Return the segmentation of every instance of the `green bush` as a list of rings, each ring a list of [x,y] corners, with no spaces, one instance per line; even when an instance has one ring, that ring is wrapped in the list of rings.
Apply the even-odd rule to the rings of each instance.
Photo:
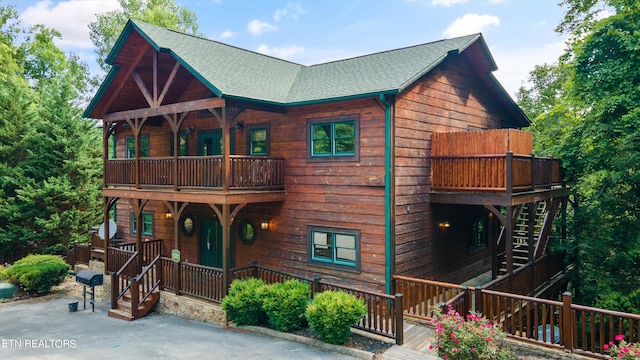
[[[237,325],[260,325],[266,323],[267,318],[265,313],[262,308],[263,299],[265,295],[267,287],[266,283],[262,279],[249,278],[234,280],[230,286],[228,294],[222,301],[222,309],[226,312],[229,319],[235,321]]]
[[[297,280],[290,280],[283,283],[276,283],[268,286],[267,293],[263,300],[263,308],[267,315],[270,324],[278,331],[289,332],[303,328],[306,324],[305,312],[310,300],[310,291],[308,285]]]
[[[8,279],[23,290],[27,292],[46,293],[50,291],[53,286],[61,284],[69,273],[70,266],[59,256],[53,255],[29,255],[24,258],[17,261],[6,270]]]
[[[342,292],[328,291],[316,295],[314,299],[307,308],[305,314],[311,328],[318,335],[322,341],[334,344],[344,344],[348,339],[351,333],[350,328],[358,323],[366,314],[366,307],[364,301],[350,294]]]
[[[3,280],[7,279],[7,272],[5,268],[1,265],[0,266],[0,281]]]

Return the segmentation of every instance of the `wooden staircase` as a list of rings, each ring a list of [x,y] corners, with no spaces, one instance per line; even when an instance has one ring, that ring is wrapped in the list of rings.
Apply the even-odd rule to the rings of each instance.
[[[548,217],[547,201],[539,201],[531,209],[529,204],[524,204],[521,208],[515,221],[513,239],[513,269],[515,270],[527,264],[531,260],[533,260],[534,250],[538,246],[543,234],[543,229],[545,225],[545,221]],[[529,240],[529,214],[533,210],[533,244]],[[500,275],[506,274],[506,259],[503,259],[499,270]],[[555,212],[551,215],[555,216]]]
[[[109,317],[130,321],[135,320],[144,316],[149,312],[158,301],[160,297],[161,275],[161,271],[159,263],[160,257],[159,253],[147,266],[141,267],[142,257],[139,252],[134,252],[132,255],[117,272],[112,273],[111,278],[111,308],[108,313]],[[141,270],[136,272],[136,268]],[[133,275],[138,272],[139,274]]]
[[[132,303],[131,290],[129,288],[117,302],[115,310],[114,307],[108,311],[108,316],[111,317],[123,320],[130,321],[143,317],[148,313],[159,300],[160,296],[160,291],[157,289],[153,290],[145,300],[138,307],[138,317],[134,319],[132,308]]]

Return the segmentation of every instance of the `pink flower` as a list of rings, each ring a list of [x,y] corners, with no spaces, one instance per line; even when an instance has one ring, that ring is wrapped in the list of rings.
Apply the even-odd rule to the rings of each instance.
[[[445,359],[448,359],[448,354],[446,354],[442,357]]]
[[[625,336],[624,334],[619,334],[615,336],[615,339],[616,341],[620,341],[624,340]]]
[[[604,343],[603,348],[605,351],[609,349],[609,347],[606,343],[605,345]]]

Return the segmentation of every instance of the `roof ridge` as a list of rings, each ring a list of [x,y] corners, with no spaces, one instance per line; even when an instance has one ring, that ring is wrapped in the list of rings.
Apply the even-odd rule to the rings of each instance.
[[[279,61],[286,62],[293,65],[297,65],[300,67],[305,67],[305,65],[288,60],[280,58],[270,55],[247,49],[205,37],[204,38],[204,34],[200,36],[196,34],[191,34],[184,32],[172,29],[165,28],[157,25],[148,23],[140,20],[130,19],[135,25],[142,24],[149,26],[154,27],[163,31],[167,31],[172,32],[177,34],[191,37],[197,39],[212,42],[224,46],[261,56],[274,59]]]
[[[346,61],[348,61],[387,53],[395,52],[399,51],[414,48],[430,45],[433,45],[442,42],[446,42],[460,39],[465,38],[475,38],[482,37],[482,33],[472,33],[472,34],[446,39],[442,39],[434,41],[406,46],[398,48],[391,49],[379,51],[377,52],[364,54],[348,58],[341,59],[305,66],[309,68]]]

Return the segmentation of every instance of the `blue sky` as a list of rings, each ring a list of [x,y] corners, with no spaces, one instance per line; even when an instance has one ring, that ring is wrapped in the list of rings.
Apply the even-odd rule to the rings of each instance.
[[[526,79],[535,65],[555,61],[564,49],[564,38],[553,31],[563,16],[563,9],[557,5],[558,0],[304,0],[297,1],[252,0],[174,0],[179,4],[195,11],[198,17],[199,32],[211,39],[307,65],[319,63],[408,46],[473,33],[482,32],[499,68],[494,74],[512,96]],[[4,5],[15,4],[24,24],[42,23],[59,30],[64,38],[57,44],[66,51],[76,53],[97,71],[92,45],[88,36],[88,24],[95,19],[95,14],[119,8],[117,0],[3,0]]]

